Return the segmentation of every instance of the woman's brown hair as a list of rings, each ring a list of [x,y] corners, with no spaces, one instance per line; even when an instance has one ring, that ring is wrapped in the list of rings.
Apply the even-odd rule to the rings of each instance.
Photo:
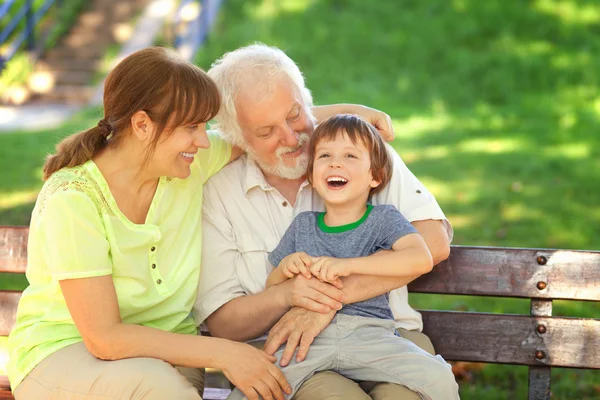
[[[104,118],[94,127],[67,137],[56,146],[56,153],[47,157],[43,170],[43,179],[47,179],[55,172],[65,167],[73,167],[85,163],[108,144],[117,145],[124,132],[128,130],[132,116],[139,111],[145,111],[158,128],[146,154],[146,162],[154,150],[161,134],[168,125],[173,128],[183,125],[206,122],[214,117],[218,111],[220,103],[219,91],[212,79],[200,68],[183,60],[172,50],[160,47],[152,47],[135,52],[120,62],[109,74],[104,85]]]
[[[381,190],[389,183],[392,172],[392,161],[388,153],[384,142],[374,126],[355,115],[341,114],[332,117],[321,123],[314,131],[309,142],[307,176],[308,181],[313,185],[313,169],[315,157],[316,147],[321,141],[330,141],[334,140],[341,135],[345,135],[351,140],[353,144],[362,143],[366,148],[370,154],[371,166],[371,172],[373,179],[381,183],[376,187],[371,189],[371,195]]]

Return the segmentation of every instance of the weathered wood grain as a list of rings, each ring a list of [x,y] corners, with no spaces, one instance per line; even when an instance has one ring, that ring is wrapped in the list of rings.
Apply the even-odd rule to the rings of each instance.
[[[27,244],[29,231],[28,227],[14,227],[0,226],[0,272],[24,273],[27,263]]]
[[[528,400],[550,400],[551,368],[547,367],[534,367],[529,367],[528,384]]]
[[[530,298],[586,300],[600,301],[600,252],[584,251],[529,249],[519,249],[480,247],[452,246],[450,258],[434,268],[432,272],[409,284],[409,291],[413,292]]]
[[[447,360],[516,364],[534,366],[549,366],[600,369],[600,320],[591,319],[472,313],[441,311],[423,311],[424,331],[431,339],[436,350]]]
[[[8,336],[11,330],[14,325],[16,314],[17,307],[21,292],[0,291],[0,336]]]

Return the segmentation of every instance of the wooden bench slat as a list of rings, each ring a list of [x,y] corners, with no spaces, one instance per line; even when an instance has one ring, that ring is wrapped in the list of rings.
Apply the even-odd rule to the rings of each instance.
[[[430,338],[436,350],[447,360],[482,362],[536,366],[570,367],[600,369],[600,320],[592,319],[532,316],[442,311],[422,311],[425,332]],[[545,326],[545,334],[537,333],[538,324]],[[538,360],[535,354],[540,350],[545,356]]]
[[[0,272],[21,273],[25,273],[27,262],[27,247],[29,228],[27,227],[4,227],[0,227]]]
[[[18,303],[21,296],[22,292],[10,291],[0,291],[0,336],[8,336],[15,322]]]
[[[435,267],[432,272],[412,282],[408,288],[409,292],[531,298],[563,299],[572,300],[600,300],[600,252],[585,251],[503,248],[452,246],[449,259]],[[544,282],[543,289],[538,288],[538,282]],[[542,264],[538,263],[538,257],[544,257],[539,259]]]

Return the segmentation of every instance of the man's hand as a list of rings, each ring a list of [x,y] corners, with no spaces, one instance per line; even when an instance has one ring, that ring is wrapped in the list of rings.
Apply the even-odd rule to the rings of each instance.
[[[314,116],[319,123],[334,115],[341,114],[354,114],[359,116],[368,122],[375,126],[384,141],[388,142],[393,141],[395,136],[392,121],[389,115],[376,109],[361,105],[355,104],[333,104],[335,105],[313,106],[311,110]]]
[[[297,275],[296,277],[285,282],[281,285],[287,285],[285,294],[287,304],[291,307],[299,307],[319,313],[327,313],[331,310],[338,310],[342,308],[343,304],[347,299],[347,295],[341,290],[342,286],[342,282],[338,280],[338,286],[336,287],[328,283],[321,282],[317,279],[307,279],[301,275]]]
[[[342,259],[323,256],[325,257],[316,257],[312,258],[312,265],[310,268],[310,272],[321,281],[333,284],[338,287],[341,283],[340,277],[344,277],[350,275],[351,272],[348,267],[348,263]]]
[[[357,111],[351,112],[360,116],[367,121],[373,125],[377,129],[381,136],[384,141],[389,142],[393,141],[395,137],[392,121],[389,115],[384,112],[371,108],[364,106],[357,106],[361,108]]]
[[[328,326],[336,313],[332,310],[325,314],[311,311],[298,307],[294,307],[283,316],[273,327],[270,331],[269,335],[264,347],[264,351],[269,355],[273,355],[278,350],[281,345],[287,341],[287,344],[279,364],[283,367],[288,365],[297,347],[298,351],[296,358],[296,362],[302,362],[306,357],[310,346],[315,338],[324,328]]]

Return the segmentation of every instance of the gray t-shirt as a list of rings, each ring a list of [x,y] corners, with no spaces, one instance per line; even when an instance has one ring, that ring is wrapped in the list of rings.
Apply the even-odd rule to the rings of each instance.
[[[276,268],[284,257],[296,252],[304,252],[313,257],[324,256],[339,258],[354,258],[368,256],[380,250],[389,250],[397,240],[406,235],[418,232],[393,205],[385,205],[373,206],[369,205],[365,214],[359,221],[352,224],[338,227],[330,227],[326,226],[323,219],[324,213],[318,212],[302,212],[294,219],[278,245],[269,255],[269,261]],[[349,315],[383,319],[394,319],[388,300],[389,294],[381,295],[361,302],[345,305],[339,312]]]

